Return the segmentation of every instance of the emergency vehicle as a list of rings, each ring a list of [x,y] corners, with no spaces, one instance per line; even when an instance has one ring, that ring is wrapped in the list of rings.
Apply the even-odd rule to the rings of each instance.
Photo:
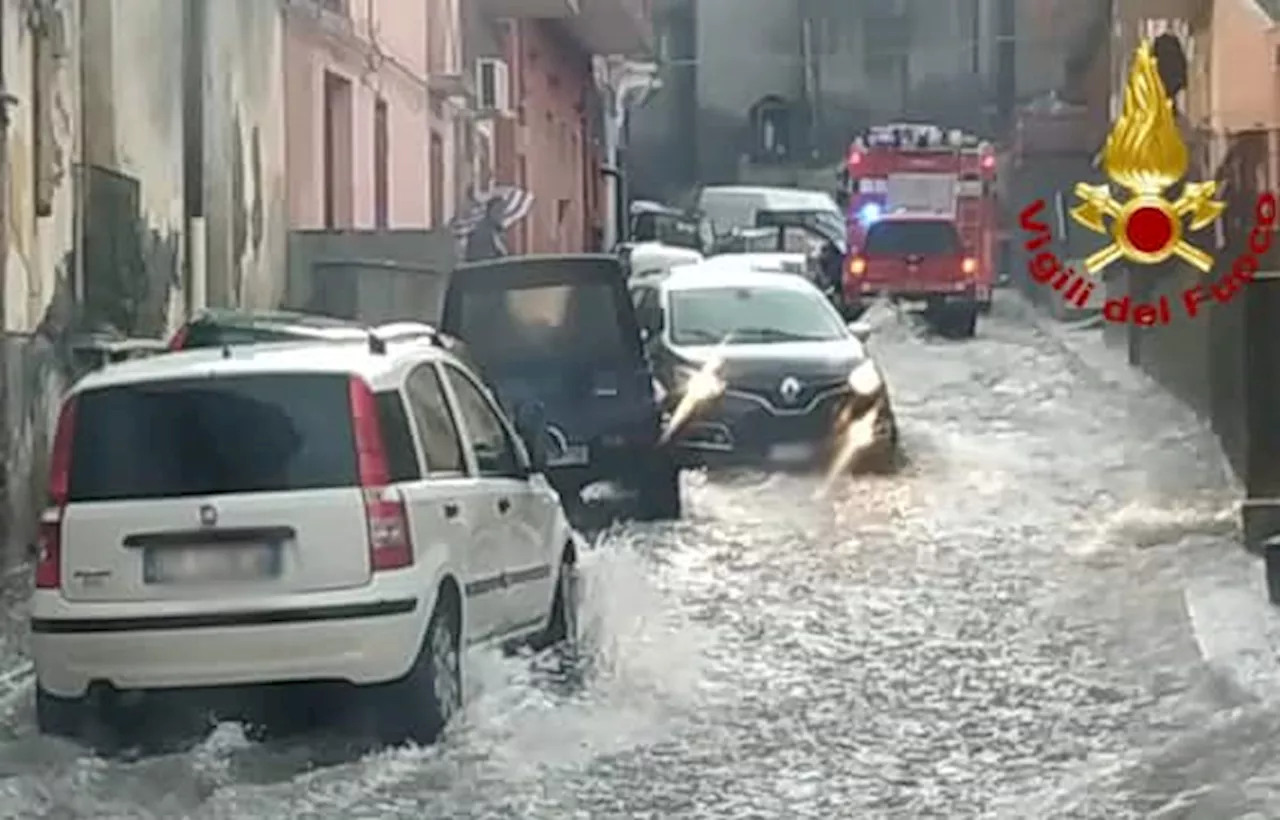
[[[881,297],[924,304],[926,311],[962,335],[973,335],[977,313],[989,307],[996,278],[998,212],[996,190],[997,163],[994,147],[971,134],[930,125],[893,124],[873,128],[852,142],[841,177],[847,200],[848,249],[842,286],[843,303],[848,314],[858,315],[870,300]]]

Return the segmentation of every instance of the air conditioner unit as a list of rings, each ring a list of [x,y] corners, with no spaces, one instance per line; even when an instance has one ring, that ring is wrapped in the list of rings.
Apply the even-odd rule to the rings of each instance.
[[[477,61],[476,77],[477,81],[477,107],[480,111],[502,114],[509,114],[513,111],[510,88],[509,68],[504,60],[493,58],[482,58]]]

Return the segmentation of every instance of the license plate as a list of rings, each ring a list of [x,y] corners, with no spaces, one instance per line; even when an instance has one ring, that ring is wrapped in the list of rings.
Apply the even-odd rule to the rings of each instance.
[[[770,460],[781,462],[801,462],[811,460],[815,453],[813,445],[805,443],[776,444],[770,448],[769,455]]]
[[[551,466],[574,465],[580,465],[587,464],[589,460],[589,453],[587,445],[570,445],[565,448],[563,452],[548,460]]]
[[[210,584],[243,582],[269,579],[279,575],[279,549],[273,545],[218,545],[150,549],[145,556],[144,579],[146,583],[161,584]]]

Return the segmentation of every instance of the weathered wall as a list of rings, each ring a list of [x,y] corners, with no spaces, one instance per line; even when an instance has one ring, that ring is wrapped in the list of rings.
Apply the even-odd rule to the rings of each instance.
[[[29,539],[44,482],[44,460],[57,402],[67,380],[61,346],[72,320],[75,219],[75,186],[72,164],[79,151],[79,115],[80,85],[78,1],[32,3],[27,0],[3,0],[3,87],[17,98],[7,130],[7,189],[3,191],[7,216],[2,227],[7,255],[3,260],[2,311],[5,333],[0,355],[0,451],[4,456],[4,469],[0,473],[0,566],[21,560],[23,546]]]
[[[30,538],[43,494],[43,476],[54,414],[70,376],[69,343],[77,333],[106,326],[126,335],[159,337],[173,327],[187,308],[187,216],[206,217],[211,291],[216,301],[275,305],[285,291],[283,77],[279,5],[248,0],[2,0],[4,87],[20,99],[7,130],[8,146],[3,297],[4,331],[0,449],[5,456],[0,564],[15,561]]]
[[[594,249],[594,239],[587,227],[597,215],[588,213],[594,201],[586,186],[597,182],[594,162],[590,163],[586,152],[590,141],[583,105],[594,84],[590,56],[574,41],[545,21],[520,21],[517,38],[509,45],[517,59],[511,61],[517,68],[514,80],[525,117],[517,145],[517,183],[536,194],[531,212],[512,232],[513,249],[530,253],[576,252]]]
[[[95,324],[109,324],[130,335],[161,335],[181,308],[182,237],[184,228],[182,64],[185,4],[171,0],[96,0],[83,4],[84,152],[85,171],[83,272],[85,317]]]
[[[206,0],[203,87],[203,191],[207,238],[208,295],[210,304],[274,307],[282,300],[286,285],[287,224],[285,162],[284,27],[279,5],[261,0]]]

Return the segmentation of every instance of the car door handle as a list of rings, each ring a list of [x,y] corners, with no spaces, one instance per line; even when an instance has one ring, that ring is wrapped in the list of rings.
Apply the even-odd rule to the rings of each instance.
[[[456,503],[446,503],[443,508],[444,514],[446,519],[453,519],[457,518],[460,512],[460,506]]]
[[[500,513],[505,513],[509,511],[511,506],[509,499],[503,498],[498,500],[497,504],[497,508]]]

